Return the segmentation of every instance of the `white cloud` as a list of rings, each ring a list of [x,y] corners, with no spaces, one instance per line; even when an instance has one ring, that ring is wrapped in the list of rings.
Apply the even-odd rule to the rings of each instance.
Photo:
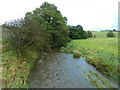
[[[1,11],[0,18],[0,23],[1,23],[5,21],[14,19],[22,17],[24,17],[25,13],[33,10],[37,7],[38,7],[45,1],[55,4],[61,12],[62,14],[68,18],[68,24],[72,25],[76,25],[78,24],[82,25],[84,29],[90,30],[97,29],[111,29],[115,28],[117,29],[118,12],[118,1],[120,0],[0,0],[0,13]]]

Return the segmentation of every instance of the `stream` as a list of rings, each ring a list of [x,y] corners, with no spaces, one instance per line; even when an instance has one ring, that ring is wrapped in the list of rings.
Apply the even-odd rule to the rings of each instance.
[[[99,88],[97,87],[110,88],[117,87],[117,84],[112,81],[108,79],[94,68],[92,65],[88,64],[85,60],[85,58],[79,58],[77,59],[73,58],[73,55],[59,52],[60,51],[56,50],[48,54],[47,54],[41,59],[35,62],[35,64],[28,77],[27,83],[28,83],[30,88]]]

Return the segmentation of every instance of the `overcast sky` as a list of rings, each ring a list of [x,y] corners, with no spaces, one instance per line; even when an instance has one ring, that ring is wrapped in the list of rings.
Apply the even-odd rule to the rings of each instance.
[[[35,9],[35,8],[40,6],[43,2],[47,1],[48,2],[56,5],[61,12],[63,16],[66,16],[68,20],[68,24],[71,25],[77,25],[79,24],[83,26],[84,30],[96,30],[113,29],[117,29],[118,27],[118,1],[120,0],[0,0],[0,24],[6,21],[7,21],[19,18],[24,17],[24,16],[26,12],[30,12]]]

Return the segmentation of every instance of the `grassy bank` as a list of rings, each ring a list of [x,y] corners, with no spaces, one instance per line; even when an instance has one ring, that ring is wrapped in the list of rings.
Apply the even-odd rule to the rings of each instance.
[[[3,50],[2,59],[3,68],[2,79],[3,84],[2,87],[5,88],[27,88],[28,86],[26,82],[28,76],[30,72],[32,67],[33,67],[34,62],[36,59],[37,58],[36,53],[35,51],[30,52],[29,50],[29,53],[30,57],[33,57],[29,60],[22,60],[21,61],[22,57],[19,61],[16,57],[16,53],[13,51]]]
[[[1,43],[3,42],[3,44],[0,45],[2,46],[0,48],[2,52],[1,55],[2,58],[0,59],[2,63],[2,67],[1,66],[0,69],[1,71],[1,67],[2,69],[2,77],[0,77],[1,80],[2,78],[2,88],[25,88],[29,87],[27,83],[26,82],[28,76],[30,72],[32,67],[33,67],[34,61],[37,60],[38,56],[39,56],[37,51],[35,51],[32,49],[31,51],[30,47],[27,51],[26,49],[27,55],[26,53],[25,57],[23,57],[18,60],[17,57],[15,50],[11,49],[11,48],[7,42],[4,42],[4,39],[1,38],[0,41],[1,39]],[[0,29],[2,29],[1,27]],[[4,35],[4,32],[3,33]]]
[[[68,53],[72,53],[74,57],[78,58],[81,57],[85,57],[87,62],[93,65],[98,70],[103,74],[108,77],[108,78],[113,80],[117,82],[118,82],[118,38],[91,38],[93,39],[79,40],[74,40],[69,43],[66,47],[61,48],[61,51],[64,52]],[[120,71],[120,68],[119,69]]]

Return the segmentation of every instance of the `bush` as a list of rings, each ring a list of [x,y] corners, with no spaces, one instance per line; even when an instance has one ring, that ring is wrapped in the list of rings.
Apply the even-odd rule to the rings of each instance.
[[[93,34],[92,36],[92,32],[88,31],[87,32],[87,36],[88,38],[92,38]]]
[[[16,19],[18,20],[9,21],[11,22],[7,22],[2,26],[8,30],[4,33],[6,35],[3,35],[6,43],[8,43],[9,46],[6,47],[11,47],[12,50],[16,52],[17,59],[20,60],[22,60],[19,58],[23,58],[27,57],[25,56],[27,52],[25,51],[30,48],[31,48],[31,51],[35,50],[39,53],[44,52],[42,51],[47,51],[45,50],[51,46],[49,46],[49,42],[48,38],[50,38],[48,34],[42,30],[45,30],[40,26],[42,25],[38,25],[35,21],[34,19]]]
[[[107,32],[107,37],[115,37],[114,33],[111,31],[108,33]]]

